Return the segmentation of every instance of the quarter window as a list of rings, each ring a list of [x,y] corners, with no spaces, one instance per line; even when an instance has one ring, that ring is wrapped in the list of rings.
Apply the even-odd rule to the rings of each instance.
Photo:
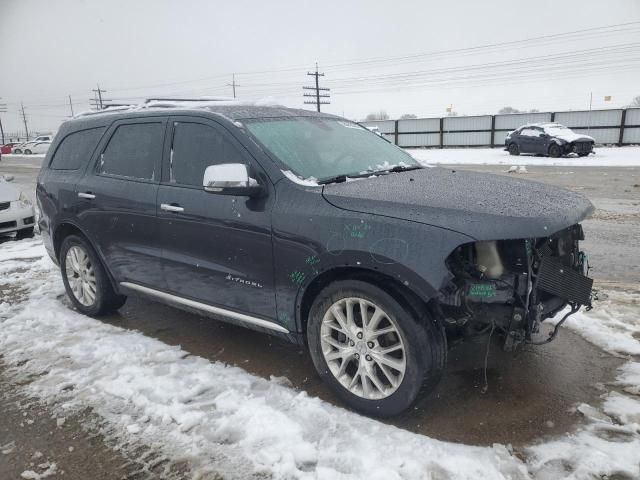
[[[54,170],[78,170],[89,160],[99,140],[104,132],[105,128],[93,128],[95,129],[84,130],[72,133],[65,137],[57,149],[51,161],[50,168]]]
[[[123,124],[116,129],[102,155],[100,165],[100,172],[106,174],[140,179],[151,180],[155,179],[155,168],[157,160],[162,154],[164,127],[162,123]]]
[[[170,176],[170,183],[192,186],[202,187],[204,172],[208,166],[229,163],[246,163],[241,153],[231,141],[213,127],[197,123],[175,123],[171,155]]]

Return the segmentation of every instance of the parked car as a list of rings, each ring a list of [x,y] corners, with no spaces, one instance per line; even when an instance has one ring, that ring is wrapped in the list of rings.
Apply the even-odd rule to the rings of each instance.
[[[17,154],[23,154],[27,149],[31,149],[35,144],[42,142],[50,142],[54,139],[54,135],[44,135],[36,137],[35,139],[30,141],[24,142],[14,147],[12,153]]]
[[[24,148],[23,153],[27,155],[34,154],[42,154],[47,152],[52,142],[37,142]]]
[[[518,155],[522,153],[538,154],[553,157],[560,157],[574,152],[581,157],[593,153],[594,139],[587,135],[577,134],[570,129],[558,123],[539,123],[525,125],[509,133],[505,140],[505,149],[512,155]]]
[[[13,177],[0,175],[0,237],[11,235],[21,238],[31,237],[34,233],[35,219],[34,207],[28,196],[17,187],[11,184]]]
[[[17,146],[21,144],[17,142],[10,142],[5,144],[0,147],[0,154],[10,154],[12,153],[12,149]]]
[[[65,289],[77,311],[97,317],[122,307],[128,295],[139,295],[182,308],[281,336],[307,347],[319,374],[345,403],[369,415],[390,416],[405,410],[414,402],[422,388],[431,389],[445,369],[448,341],[482,335],[501,335],[505,349],[536,340],[541,322],[571,305],[570,314],[590,303],[592,281],[585,275],[586,263],[578,244],[584,237],[580,222],[594,210],[590,202],[578,194],[548,185],[483,173],[421,166],[403,150],[353,122],[328,114],[278,107],[212,104],[94,113],[64,122],[45,159],[37,183],[40,229],[48,254],[60,267]]]

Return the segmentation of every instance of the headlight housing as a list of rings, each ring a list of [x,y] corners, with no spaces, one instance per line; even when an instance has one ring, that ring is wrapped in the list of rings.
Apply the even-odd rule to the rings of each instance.
[[[32,202],[27,196],[24,192],[21,192],[18,201],[19,205],[23,208],[27,208],[33,206]]]

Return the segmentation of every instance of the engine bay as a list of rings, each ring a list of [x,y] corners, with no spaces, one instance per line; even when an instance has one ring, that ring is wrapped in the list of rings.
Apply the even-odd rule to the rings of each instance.
[[[554,316],[567,306],[572,307],[559,324],[582,307],[590,308],[593,282],[588,276],[588,262],[586,256],[579,248],[579,242],[585,238],[581,225],[577,224],[547,237],[540,238],[473,242],[459,246],[448,256],[447,265],[453,277],[441,291],[438,306],[449,333],[460,338],[480,335],[495,329],[504,335],[504,350],[512,350],[524,342],[537,344],[550,342],[557,333],[557,328],[545,340],[536,339],[542,321]]]

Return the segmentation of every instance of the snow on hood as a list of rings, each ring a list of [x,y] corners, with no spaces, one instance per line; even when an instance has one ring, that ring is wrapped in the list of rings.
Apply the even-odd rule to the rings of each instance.
[[[571,142],[580,140],[585,141],[589,140],[595,142],[594,138],[590,136],[573,132],[570,128],[545,127],[545,132],[555,138],[563,140],[569,143]]]
[[[0,202],[4,203],[5,202],[18,201],[20,194],[20,189],[6,181],[0,176]]]

